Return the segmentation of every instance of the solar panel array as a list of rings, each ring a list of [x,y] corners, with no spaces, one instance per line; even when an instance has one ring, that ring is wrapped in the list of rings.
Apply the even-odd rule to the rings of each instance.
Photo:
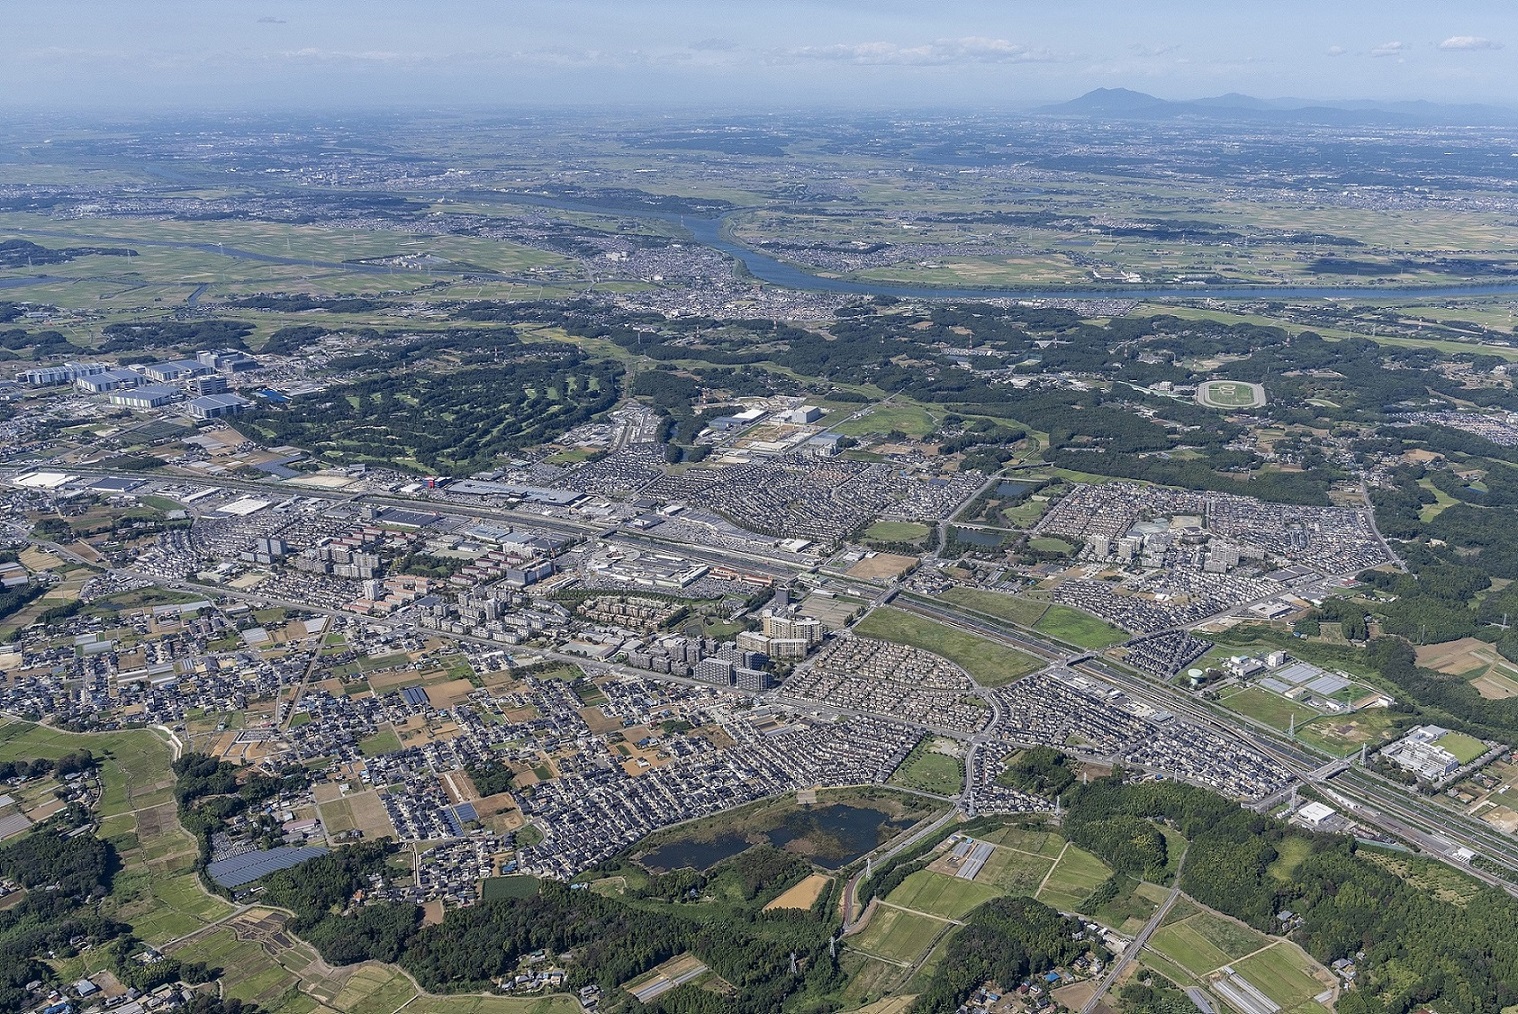
[[[327,848],[308,846],[302,847],[280,846],[272,849],[249,852],[226,859],[210,863],[207,868],[207,872],[215,882],[226,888],[234,888],[245,885],[271,873],[289,868],[327,853]]]

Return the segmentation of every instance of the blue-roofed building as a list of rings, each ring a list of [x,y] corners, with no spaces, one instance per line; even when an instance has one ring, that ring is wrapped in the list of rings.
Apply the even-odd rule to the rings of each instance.
[[[400,692],[403,699],[406,703],[414,706],[429,705],[430,701],[424,688],[417,686],[403,688]]]

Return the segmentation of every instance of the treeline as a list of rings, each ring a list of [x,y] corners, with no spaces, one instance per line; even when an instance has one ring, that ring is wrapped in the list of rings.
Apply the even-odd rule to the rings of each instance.
[[[757,912],[752,903],[792,883],[811,870],[805,862],[778,850],[755,849],[705,875],[686,870],[654,878],[649,888],[623,900],[544,881],[533,897],[487,901],[468,908],[449,910],[441,924],[421,927],[419,907],[408,904],[353,904],[373,874],[384,873],[390,844],[373,842],[343,848],[263,879],[267,900],[297,912],[291,927],[335,965],[371,959],[397,962],[431,992],[467,992],[489,987],[492,979],[515,972],[520,958],[537,950],[570,954],[571,988],[595,982],[608,991],[670,957],[691,950],[738,990],[734,996],[716,998],[699,990],[678,989],[660,998],[656,1009],[673,1012],[704,1012],[710,999],[718,999],[729,1014],[772,1014],[800,991],[823,995],[840,988],[846,978],[829,953],[833,910]],[[738,902],[683,903],[707,887],[735,890]],[[793,950],[803,966],[799,976],[789,974]]]
[[[1027,977],[1073,961],[1087,951],[1089,945],[1073,938],[1083,929],[1079,920],[1061,916],[1057,911],[1030,898],[996,898],[971,911],[964,926],[954,932],[946,946],[949,959],[939,963],[927,987],[908,1008],[909,1014],[940,1014],[958,1009],[985,981],[994,981],[1010,989]]]
[[[226,301],[225,305],[232,307],[271,310],[283,312],[300,312],[316,310],[338,313],[362,313],[384,309],[393,304],[386,301],[363,297],[319,297],[306,294],[261,294]]]
[[[82,749],[61,756],[55,759],[41,758],[30,760],[10,760],[0,761],[0,781],[7,781],[16,778],[29,779],[52,775],[63,778],[69,775],[98,768],[99,762],[88,749]]]
[[[245,338],[254,331],[253,325],[240,321],[216,319],[197,321],[158,321],[108,324],[102,330],[104,340],[96,351],[106,353],[175,347],[187,349],[247,349]]]

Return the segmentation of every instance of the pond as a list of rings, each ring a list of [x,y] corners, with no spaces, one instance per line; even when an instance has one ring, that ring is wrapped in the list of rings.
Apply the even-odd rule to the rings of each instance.
[[[1000,533],[977,529],[959,528],[953,528],[952,537],[959,541],[982,547],[993,548],[1001,545],[1005,537]]]
[[[911,825],[911,818],[894,818],[885,810],[867,806],[832,804],[824,806],[811,806],[789,812],[766,828],[757,828],[747,834],[731,832],[705,840],[681,840],[662,845],[650,851],[638,861],[645,867],[657,871],[691,868],[704,871],[762,842],[793,852],[826,869],[838,869],[860,858]]]

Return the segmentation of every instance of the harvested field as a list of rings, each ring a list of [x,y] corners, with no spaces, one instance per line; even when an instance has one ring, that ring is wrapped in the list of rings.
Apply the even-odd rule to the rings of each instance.
[[[788,909],[806,910],[810,908],[825,891],[832,878],[819,874],[812,874],[778,896],[765,906],[763,910]]]

